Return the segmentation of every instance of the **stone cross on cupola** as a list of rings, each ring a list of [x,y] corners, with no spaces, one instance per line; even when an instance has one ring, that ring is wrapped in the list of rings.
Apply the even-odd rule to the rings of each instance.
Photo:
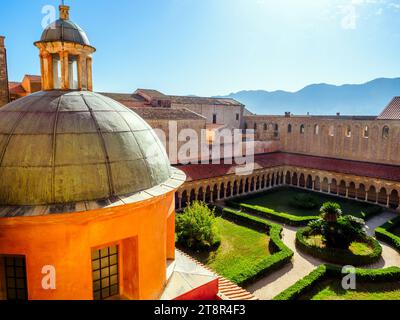
[[[35,42],[35,46],[40,50],[42,85],[43,90],[86,90],[93,91],[92,70],[92,54],[97,50],[90,45],[87,35],[81,28],[69,19],[69,7],[63,4],[59,6],[60,18],[48,26],[43,32],[40,41]]]

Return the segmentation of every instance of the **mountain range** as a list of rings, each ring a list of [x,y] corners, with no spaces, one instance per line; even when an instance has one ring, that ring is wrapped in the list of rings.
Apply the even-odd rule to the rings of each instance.
[[[309,113],[312,115],[326,115],[335,114],[339,112],[343,115],[379,115],[383,109],[387,106],[394,96],[400,96],[400,78],[379,78],[363,84],[349,84],[337,86],[323,83],[310,85],[296,92],[278,91],[271,92],[262,90],[246,91],[242,91],[220,97],[233,98],[246,105],[247,109],[251,112],[257,114],[283,115],[286,111],[293,114],[303,115]]]

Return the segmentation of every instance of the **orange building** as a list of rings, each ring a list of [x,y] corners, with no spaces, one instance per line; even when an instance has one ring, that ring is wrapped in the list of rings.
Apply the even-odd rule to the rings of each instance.
[[[43,90],[9,103],[0,109],[0,299],[105,299],[113,297],[131,299],[155,299],[161,296],[167,282],[167,263],[175,258],[174,215],[174,192],[185,180],[185,174],[171,167],[162,144],[148,124],[135,113],[112,99],[92,92],[91,55],[95,50],[90,44],[85,33],[69,19],[68,7],[60,6],[60,19],[43,32],[42,39],[34,44],[40,49]]]

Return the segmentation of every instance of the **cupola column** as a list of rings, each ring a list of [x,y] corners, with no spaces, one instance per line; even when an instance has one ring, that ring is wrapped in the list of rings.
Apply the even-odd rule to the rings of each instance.
[[[50,90],[54,89],[53,78],[53,61],[52,56],[49,52],[45,51],[41,51],[40,58],[41,64],[42,78],[42,82],[43,90]]]
[[[61,88],[62,90],[66,90],[70,89],[69,72],[69,55],[67,51],[62,51],[60,52],[61,70]]]
[[[93,57],[89,56],[87,58],[87,90],[92,91],[93,91],[92,71],[92,58]]]

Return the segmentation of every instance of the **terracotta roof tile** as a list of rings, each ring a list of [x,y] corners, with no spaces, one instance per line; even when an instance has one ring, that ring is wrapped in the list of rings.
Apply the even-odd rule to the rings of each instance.
[[[142,117],[143,119],[148,120],[206,120],[206,118],[185,108],[174,109],[166,108],[145,107],[143,108],[129,108]]]
[[[393,98],[393,99],[380,115],[379,115],[377,119],[382,120],[399,120],[400,118],[400,96],[396,97]]]
[[[215,98],[207,97],[187,96],[169,96],[174,104],[194,104],[215,105],[236,106],[242,106],[244,105],[234,99],[226,98]]]
[[[17,94],[15,95],[21,94],[25,94],[26,92],[24,88],[22,86],[21,82],[9,82],[9,90],[10,94]]]

